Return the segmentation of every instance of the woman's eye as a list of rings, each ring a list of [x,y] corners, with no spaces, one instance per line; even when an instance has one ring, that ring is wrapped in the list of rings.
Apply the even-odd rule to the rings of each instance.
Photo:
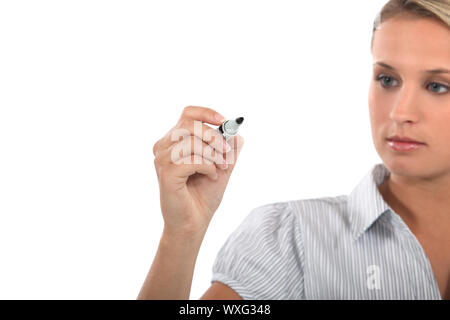
[[[390,83],[391,84],[393,81],[397,81],[391,77],[383,75],[379,75],[376,80],[380,82],[381,82],[382,86],[385,87],[391,87]]]
[[[434,82],[431,83],[427,86],[433,89],[432,90],[432,91],[438,93],[443,93],[448,92],[449,88],[448,86]],[[439,88],[441,88],[445,91],[439,91]],[[438,89],[437,90],[437,91],[434,90]]]

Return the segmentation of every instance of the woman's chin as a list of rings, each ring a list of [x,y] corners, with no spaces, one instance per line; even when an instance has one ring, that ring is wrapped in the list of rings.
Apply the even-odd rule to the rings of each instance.
[[[383,157],[383,162],[389,172],[402,176],[417,176],[423,174],[426,167],[422,160],[417,158],[411,157],[391,156]]]

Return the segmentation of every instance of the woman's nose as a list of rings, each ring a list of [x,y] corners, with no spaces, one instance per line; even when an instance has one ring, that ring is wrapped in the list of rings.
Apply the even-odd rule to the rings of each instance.
[[[400,122],[417,122],[419,119],[419,115],[418,100],[416,94],[416,89],[404,87],[399,91],[398,96],[393,105],[391,109],[390,116],[393,121]]]

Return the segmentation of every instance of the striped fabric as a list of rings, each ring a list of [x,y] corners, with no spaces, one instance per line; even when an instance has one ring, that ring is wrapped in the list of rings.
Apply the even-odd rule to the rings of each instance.
[[[374,165],[364,178],[349,195],[289,201],[266,204],[253,209],[239,226],[229,237],[220,250],[214,262],[211,282],[218,281],[228,285],[244,299],[262,300],[297,299],[442,299],[429,260],[417,239],[404,222],[383,199],[377,188],[390,173],[383,164],[379,163]]]

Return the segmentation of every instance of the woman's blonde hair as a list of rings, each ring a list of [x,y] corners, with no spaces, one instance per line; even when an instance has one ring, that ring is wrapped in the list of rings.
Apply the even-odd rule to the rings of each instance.
[[[445,23],[450,29],[450,0],[389,0],[383,7],[374,21],[372,34],[371,47],[372,49],[375,32],[379,27],[381,23],[401,13],[408,13],[420,18],[421,17],[433,18]]]

